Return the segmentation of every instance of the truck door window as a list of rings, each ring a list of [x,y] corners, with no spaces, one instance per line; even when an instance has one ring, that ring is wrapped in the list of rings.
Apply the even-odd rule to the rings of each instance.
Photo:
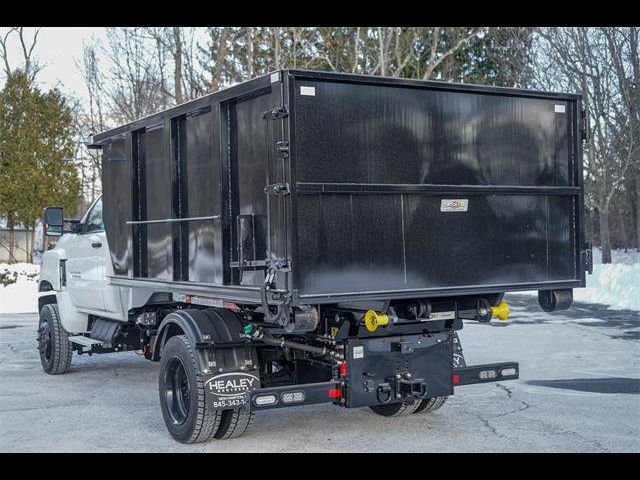
[[[102,212],[102,199],[99,199],[93,207],[87,216],[86,223],[84,230],[85,233],[100,231],[104,231],[104,226]]]

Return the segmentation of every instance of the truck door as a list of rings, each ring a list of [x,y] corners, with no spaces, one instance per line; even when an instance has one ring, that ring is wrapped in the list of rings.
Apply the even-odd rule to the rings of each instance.
[[[67,288],[73,304],[78,308],[103,311],[105,307],[102,289],[105,275],[104,250],[106,246],[106,239],[104,233],[104,226],[102,222],[102,201],[100,197],[93,205],[85,216],[80,225],[81,231],[75,235],[66,245]]]
[[[67,262],[67,287],[73,303],[78,308],[107,313],[107,316],[122,316],[121,302],[118,288],[107,284],[107,275],[114,275],[103,221],[102,208],[102,198],[100,197],[92,206],[81,223],[81,230],[66,246]]]

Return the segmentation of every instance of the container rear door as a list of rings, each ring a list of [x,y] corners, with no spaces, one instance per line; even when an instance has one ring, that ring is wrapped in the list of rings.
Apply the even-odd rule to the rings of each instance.
[[[577,219],[580,195],[576,158],[576,98],[563,99],[470,91],[455,91],[425,86],[327,78],[300,75],[291,77],[292,131],[291,160],[295,167],[294,212],[295,245],[294,282],[301,298],[386,294],[400,296],[486,290],[498,291],[547,285],[579,286],[581,273],[577,243]]]
[[[282,108],[282,96],[280,76],[276,81],[274,76],[269,86],[232,99],[221,104],[222,126],[223,162],[229,181],[223,193],[223,201],[228,222],[228,244],[232,247],[227,253],[227,263],[231,266],[226,283],[249,286],[260,286],[264,281],[264,271],[271,260],[286,259],[286,230],[284,226],[284,195],[272,195],[267,193],[267,186],[280,184],[285,181],[284,160],[277,155],[277,145],[284,140],[283,118],[274,118],[269,112]]]

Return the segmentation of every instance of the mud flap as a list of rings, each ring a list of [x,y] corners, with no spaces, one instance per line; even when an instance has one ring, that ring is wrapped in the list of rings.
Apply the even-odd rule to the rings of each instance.
[[[230,409],[243,407],[246,403],[248,398],[247,393],[253,390],[260,388],[260,383],[259,372],[256,370],[246,372],[239,371],[233,372],[204,375],[204,383],[207,405],[213,409]]]

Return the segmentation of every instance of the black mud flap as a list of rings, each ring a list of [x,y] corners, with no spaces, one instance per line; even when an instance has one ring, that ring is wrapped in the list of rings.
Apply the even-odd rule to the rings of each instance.
[[[228,409],[244,407],[247,402],[247,392],[260,388],[260,383],[259,372],[256,370],[245,372],[230,372],[207,375],[204,375],[204,384],[207,404],[209,408],[216,409]]]

